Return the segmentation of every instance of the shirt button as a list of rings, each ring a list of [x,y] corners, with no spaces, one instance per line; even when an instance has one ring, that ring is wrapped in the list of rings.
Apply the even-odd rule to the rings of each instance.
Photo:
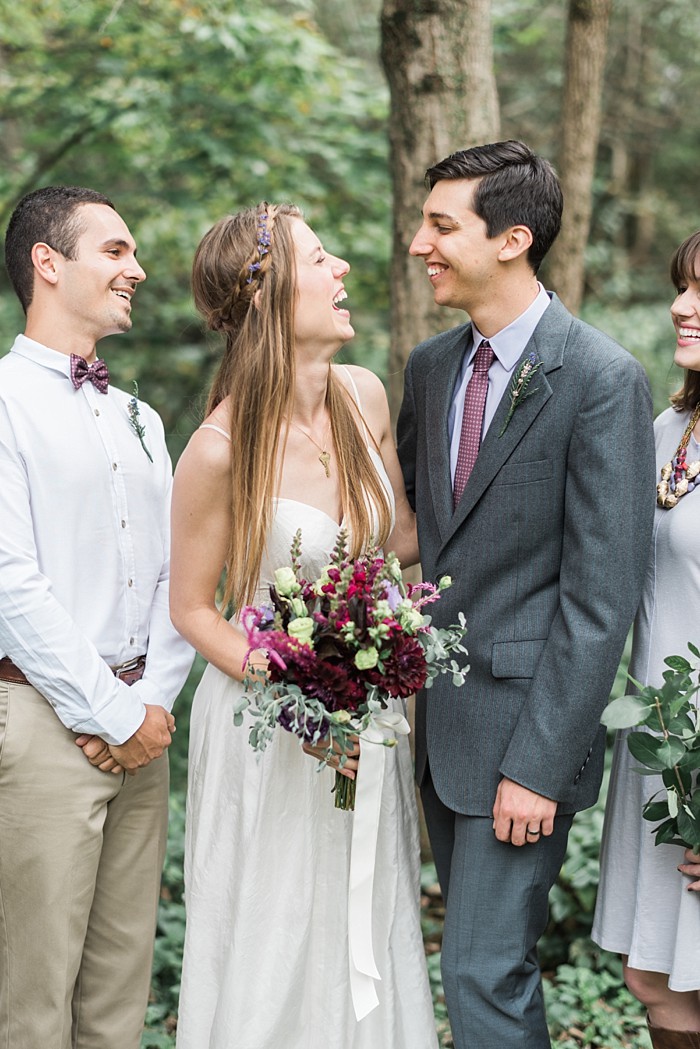
[[[100,416],[100,412],[99,409],[95,408],[94,411],[95,416]]]
[[[116,471],[118,467],[116,462],[112,463],[112,465],[113,471]]]
[[[134,580],[130,579],[128,581],[128,587],[132,587],[133,585],[133,581]]]
[[[126,521],[122,519],[121,522],[121,526],[122,528],[126,528]]]
[[[135,640],[132,636],[129,640],[129,645],[132,646],[134,645],[135,641]]]

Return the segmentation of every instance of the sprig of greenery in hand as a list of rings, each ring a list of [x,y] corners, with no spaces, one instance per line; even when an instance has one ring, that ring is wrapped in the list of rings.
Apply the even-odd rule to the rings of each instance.
[[[637,694],[624,696],[608,704],[601,718],[603,724],[612,729],[643,727],[646,731],[631,732],[627,738],[629,749],[642,766],[638,771],[644,775],[661,775],[664,787],[644,803],[642,814],[644,819],[661,824],[653,830],[657,844],[670,843],[692,848],[695,853],[700,853],[700,794],[696,774],[700,766],[700,730],[696,697],[700,688],[700,650],[690,642],[687,647],[694,658],[692,662],[682,656],[674,655],[663,660],[669,669],[663,672],[663,686],[644,686],[630,678],[638,690]]]

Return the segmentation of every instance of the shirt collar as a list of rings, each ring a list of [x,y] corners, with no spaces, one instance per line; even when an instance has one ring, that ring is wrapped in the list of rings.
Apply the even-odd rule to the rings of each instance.
[[[538,295],[528,308],[511,323],[488,340],[497,358],[506,371],[511,371],[521,356],[541,318],[551,301],[544,287],[538,282]],[[471,362],[480,343],[485,338],[479,331],[475,324],[471,321],[472,335],[472,346],[467,363]]]
[[[13,352],[39,365],[59,372],[70,377],[70,357],[64,353],[47,347],[31,339],[21,333],[16,338],[10,352]]]

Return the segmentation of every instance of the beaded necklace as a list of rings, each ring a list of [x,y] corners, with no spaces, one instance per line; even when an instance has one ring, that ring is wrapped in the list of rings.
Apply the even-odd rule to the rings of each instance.
[[[663,508],[670,509],[674,507],[682,496],[694,490],[700,483],[700,460],[687,464],[687,446],[692,432],[700,417],[700,403],[698,403],[684,431],[673,459],[662,467],[661,474],[661,480],[657,485],[657,504]]]

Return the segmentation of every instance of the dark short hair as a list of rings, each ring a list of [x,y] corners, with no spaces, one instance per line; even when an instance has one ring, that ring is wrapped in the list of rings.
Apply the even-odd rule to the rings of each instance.
[[[698,230],[681,243],[674,253],[670,262],[670,275],[673,285],[677,291],[686,286],[692,281],[700,281],[700,230]]]
[[[24,196],[17,205],[9,221],[5,239],[5,264],[14,289],[26,314],[33,298],[34,282],[34,268],[31,257],[33,246],[38,243],[45,243],[68,259],[76,259],[77,243],[85,228],[78,211],[85,204],[102,204],[114,208],[114,204],[104,195],[88,188],[69,186],[49,186],[34,191]]]
[[[560,230],[563,202],[561,187],[554,168],[548,161],[534,153],[522,141],[510,140],[478,146],[456,152],[428,169],[424,180],[431,190],[437,182],[445,180],[479,180],[474,196],[473,207],[475,214],[486,223],[488,237],[494,237],[515,225],[527,226],[534,237],[528,252],[528,260],[536,273]]]
[[[683,241],[675,251],[670,261],[670,277],[677,294],[690,283],[700,281],[700,229]],[[693,411],[700,401],[700,372],[685,369],[683,386],[671,396],[670,402],[677,411]]]

